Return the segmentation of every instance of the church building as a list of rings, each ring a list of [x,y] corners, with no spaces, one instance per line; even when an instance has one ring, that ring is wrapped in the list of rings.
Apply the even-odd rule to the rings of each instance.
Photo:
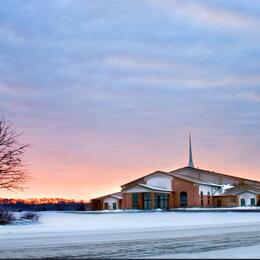
[[[168,210],[174,208],[199,207],[227,207],[250,206],[260,206],[260,181],[252,180],[234,176],[196,168],[194,166],[192,155],[191,137],[189,135],[189,157],[188,166],[168,172],[164,171],[156,171],[124,184],[121,187],[121,192],[114,193],[97,198],[91,200],[92,210],[117,209],[139,209],[143,210],[156,209],[161,209]]]

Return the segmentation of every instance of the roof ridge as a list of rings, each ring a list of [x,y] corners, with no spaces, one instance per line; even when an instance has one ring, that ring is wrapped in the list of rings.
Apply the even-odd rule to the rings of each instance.
[[[234,178],[241,180],[246,180],[259,183],[260,185],[260,180],[249,179],[247,178],[236,176],[224,173],[217,172],[203,169],[199,168],[194,168],[187,166],[183,166],[185,167],[179,168],[178,169],[168,172],[171,173],[182,170],[187,168],[194,171],[202,171],[208,173],[220,175]]]

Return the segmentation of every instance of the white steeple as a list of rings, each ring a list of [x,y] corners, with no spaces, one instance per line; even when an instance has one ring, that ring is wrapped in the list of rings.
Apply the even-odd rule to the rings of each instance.
[[[191,135],[189,132],[189,161],[188,166],[192,168],[194,168],[194,165],[192,155],[192,150],[191,139]]]

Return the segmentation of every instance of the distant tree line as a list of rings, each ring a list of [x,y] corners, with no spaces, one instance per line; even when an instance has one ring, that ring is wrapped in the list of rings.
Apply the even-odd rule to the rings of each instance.
[[[60,198],[33,198],[25,199],[7,198],[0,198],[0,204],[15,204],[19,203],[26,204],[64,204],[83,203],[87,203],[87,201],[81,200],[68,199]]]
[[[0,198],[0,209],[4,210],[17,211],[63,211],[68,210],[81,211],[90,210],[90,205],[88,202],[81,200],[79,201],[70,199],[54,198],[29,199],[16,199]]]

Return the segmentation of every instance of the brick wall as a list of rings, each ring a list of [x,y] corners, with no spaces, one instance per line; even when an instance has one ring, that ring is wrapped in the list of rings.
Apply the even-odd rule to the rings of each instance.
[[[213,201],[213,206],[216,207],[232,207],[239,206],[239,204],[238,197],[236,196],[214,196]],[[222,202],[221,203],[221,206],[220,206],[218,201]]]
[[[191,182],[177,178],[175,177],[173,181],[173,186],[174,196],[173,203],[173,207],[180,207],[180,193],[182,192],[186,192],[188,196],[188,207],[199,207],[200,205],[200,201],[198,185],[194,184]]]
[[[171,192],[169,195],[169,208],[174,208],[175,207],[174,198],[174,192]]]
[[[201,195],[199,195],[200,200],[199,201],[199,206],[201,207],[213,207],[213,197],[211,196],[209,196],[209,201],[208,199],[208,195],[203,195],[203,206],[201,204]]]
[[[122,196],[122,208],[125,209],[131,209],[132,207],[132,193],[123,193]]]
[[[94,210],[102,210],[103,208],[103,200],[96,199],[92,199],[94,200],[91,200],[91,209]]]
[[[138,209],[143,209],[143,193],[138,193]]]
[[[260,195],[257,195],[257,201],[256,202],[259,207],[260,205]]]

